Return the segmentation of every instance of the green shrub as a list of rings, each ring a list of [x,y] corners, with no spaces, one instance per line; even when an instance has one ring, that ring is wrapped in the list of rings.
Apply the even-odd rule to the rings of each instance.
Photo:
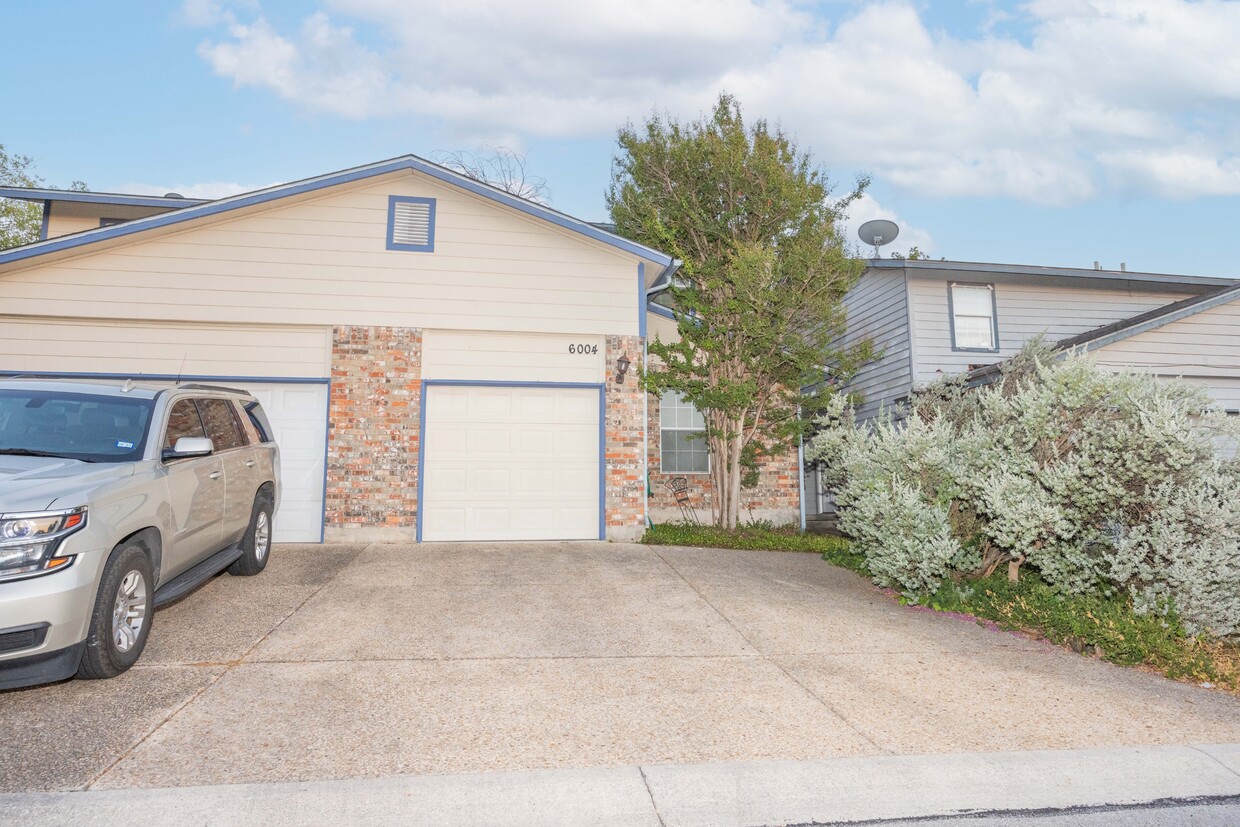
[[[713,526],[688,523],[668,523],[655,526],[647,530],[640,542],[653,545],[703,547],[748,550],[768,550],[827,554],[848,548],[848,542],[842,538],[805,533],[794,527],[775,527],[768,523],[759,523],[741,526],[733,531]]]
[[[1103,370],[1082,356],[1052,362],[1038,343],[1006,368],[999,383],[968,392],[959,380],[939,382],[917,396],[905,422],[883,419],[858,426],[840,397],[807,448],[807,459],[822,461],[841,508],[840,528],[854,538],[876,582],[914,597],[936,591],[947,579],[987,577],[998,570],[1034,569],[1049,587],[1064,595],[1123,595],[1139,613],[1177,618],[1188,632],[1240,637],[1240,465],[1219,448],[1234,445],[1238,422],[1212,410],[1204,389],[1185,383]]]

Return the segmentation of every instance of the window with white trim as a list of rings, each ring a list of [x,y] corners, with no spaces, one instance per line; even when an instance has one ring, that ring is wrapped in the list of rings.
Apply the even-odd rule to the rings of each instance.
[[[959,350],[977,350],[994,351],[998,349],[995,313],[994,286],[988,285],[952,283],[949,287],[951,301],[953,348]]]
[[[705,429],[704,418],[695,407],[675,391],[667,391],[660,397],[660,429],[661,469],[664,474],[703,474],[709,472],[709,451],[704,435]]]
[[[389,208],[387,230],[387,249],[420,252],[434,252],[436,200],[431,198],[389,195]]]

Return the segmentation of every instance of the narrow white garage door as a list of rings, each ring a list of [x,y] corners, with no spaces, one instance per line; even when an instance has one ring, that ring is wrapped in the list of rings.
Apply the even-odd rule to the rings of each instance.
[[[271,422],[281,453],[281,502],[275,518],[273,541],[278,542],[320,542],[323,516],[323,494],[328,395],[328,386],[324,384],[277,384],[249,383],[242,380],[235,384],[247,389],[259,399]]]
[[[426,390],[422,498],[422,540],[519,540],[598,539],[600,535],[600,391],[595,388],[428,385]]]

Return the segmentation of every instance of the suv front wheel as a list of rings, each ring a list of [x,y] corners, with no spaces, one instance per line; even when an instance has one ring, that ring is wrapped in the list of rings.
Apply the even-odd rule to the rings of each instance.
[[[129,669],[139,658],[149,635],[153,593],[153,579],[150,561],[143,549],[136,545],[123,545],[114,550],[105,566],[90,622],[85,648],[77,677],[88,679],[101,679],[114,677]]]

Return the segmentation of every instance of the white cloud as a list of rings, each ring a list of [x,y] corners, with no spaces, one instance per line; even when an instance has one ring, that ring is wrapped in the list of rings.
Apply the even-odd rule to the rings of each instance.
[[[1088,199],[1107,186],[1191,196],[1234,189],[1234,162],[1207,147],[1234,146],[1240,118],[1240,4],[1212,0],[1032,0],[1012,14],[992,10],[976,37],[953,37],[927,27],[910,0],[819,6],[837,17],[828,24],[797,2],[750,0],[552,0],[531,4],[491,0],[459,0],[451,4],[402,0],[331,0],[292,28],[278,29],[257,12],[204,0],[188,0],[184,16],[214,22],[218,31],[200,46],[200,54],[216,73],[241,85],[260,86],[309,109],[351,118],[432,117],[447,120],[462,134],[573,137],[609,136],[622,121],[646,116],[655,106],[690,118],[707,108],[721,88],[737,93],[748,113],[778,119],[829,164],[866,168],[888,183],[915,192],[957,196],[1008,196],[1045,204],[1068,204]],[[1004,30],[1022,24],[1026,39],[995,33],[1000,20]]]
[[[273,183],[257,185],[243,184],[232,182],[203,182],[190,184],[163,185],[144,183],[133,183],[121,185],[119,191],[131,194],[144,195],[157,195],[161,196],[171,193],[176,193],[185,198],[210,200],[214,200],[242,193],[254,191],[277,185]]]

